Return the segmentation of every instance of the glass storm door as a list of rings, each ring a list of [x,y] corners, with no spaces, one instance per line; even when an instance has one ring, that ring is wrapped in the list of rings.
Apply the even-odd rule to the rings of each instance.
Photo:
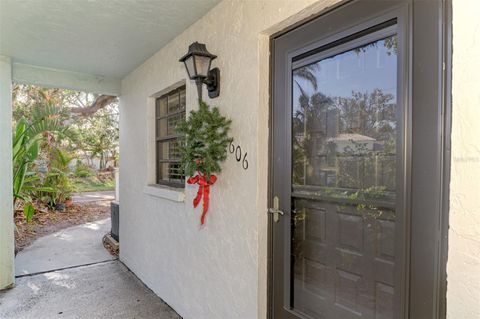
[[[395,29],[392,27],[311,57],[307,57],[292,64],[292,115],[291,220],[291,276],[292,306],[295,311],[314,318],[393,318],[395,252],[397,125],[397,62]]]
[[[442,80],[446,78],[442,50],[442,37],[447,37],[438,21],[444,19],[441,0],[423,1],[396,0],[382,1],[357,0],[349,1],[319,17],[273,39],[273,64],[271,190],[270,205],[271,221],[271,319],[402,319],[431,319],[444,317],[446,289],[444,243],[439,229],[447,227],[442,222],[442,162],[442,138],[445,120]]]
[[[325,40],[314,47],[289,53],[285,73],[285,120],[288,125],[285,133],[286,147],[275,147],[274,160],[286,159],[281,172],[274,170],[275,196],[285,214],[273,222],[274,251],[281,251],[274,259],[274,318],[347,319],[353,318],[384,319],[396,318],[403,287],[399,283],[404,276],[402,251],[404,240],[402,200],[403,174],[403,121],[402,78],[399,62],[400,45],[397,19],[389,19],[368,28],[356,28],[339,39]]]

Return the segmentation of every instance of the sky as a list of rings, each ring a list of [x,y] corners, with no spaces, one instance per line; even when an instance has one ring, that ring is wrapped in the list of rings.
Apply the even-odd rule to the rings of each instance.
[[[318,91],[330,97],[351,97],[352,91],[371,92],[375,89],[380,89],[385,93],[390,93],[394,95],[394,101],[396,100],[397,72],[397,56],[393,50],[385,47],[385,39],[374,42],[376,44],[364,46],[360,51],[351,50],[319,61],[313,64],[317,66],[314,72],[318,83]],[[305,92],[310,96],[315,92],[311,83],[294,75],[294,78],[302,87]],[[294,84],[293,91],[293,100],[294,104],[298,103],[299,90]]]

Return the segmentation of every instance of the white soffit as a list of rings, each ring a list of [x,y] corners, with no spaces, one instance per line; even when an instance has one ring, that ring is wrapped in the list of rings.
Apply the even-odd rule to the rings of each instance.
[[[0,55],[10,56],[14,63],[52,69],[57,69],[115,79],[121,79],[183,31],[212,8],[220,0],[0,0]]]

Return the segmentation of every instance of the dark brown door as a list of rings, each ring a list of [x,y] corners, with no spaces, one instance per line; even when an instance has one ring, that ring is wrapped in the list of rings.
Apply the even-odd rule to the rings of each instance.
[[[275,216],[272,220],[273,263],[272,312],[274,319],[313,318],[331,319],[368,318],[377,319],[404,318],[416,312],[432,316],[418,318],[436,318],[437,314],[424,303],[417,307],[413,301],[408,309],[411,288],[423,283],[407,284],[414,269],[410,267],[410,221],[414,218],[410,200],[411,170],[425,165],[416,162],[410,151],[412,135],[411,124],[411,99],[415,100],[409,83],[411,75],[409,1],[354,1],[274,40],[273,159],[272,205]],[[438,254],[421,259],[422,266],[430,263],[435,273]],[[423,248],[435,246],[437,238],[433,235],[430,242],[412,243]],[[435,128],[427,125],[423,129],[426,134]],[[430,194],[430,200],[437,200],[437,194]]]

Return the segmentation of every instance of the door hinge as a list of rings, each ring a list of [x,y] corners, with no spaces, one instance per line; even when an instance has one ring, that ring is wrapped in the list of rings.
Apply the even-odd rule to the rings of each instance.
[[[273,199],[273,207],[268,209],[268,213],[273,214],[273,218],[274,222],[278,222],[279,220],[279,216],[282,215],[283,217],[284,213],[284,212],[279,209],[279,199],[276,195]]]

